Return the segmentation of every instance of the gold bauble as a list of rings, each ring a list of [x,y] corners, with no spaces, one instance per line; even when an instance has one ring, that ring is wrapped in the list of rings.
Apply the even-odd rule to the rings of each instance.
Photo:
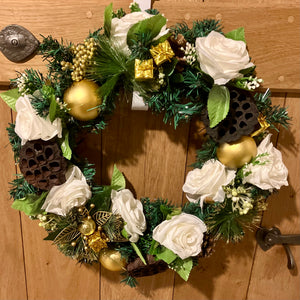
[[[254,139],[248,136],[243,136],[238,140],[234,142],[230,143],[224,143],[220,145],[217,149],[217,157],[221,163],[230,168],[240,168],[245,164],[250,162],[252,158],[256,156],[257,152],[257,147]]]
[[[84,218],[81,223],[78,228],[78,229],[82,234],[86,236],[90,235],[94,233],[96,228],[96,223],[90,218]]]
[[[119,251],[111,249],[102,249],[99,256],[99,260],[102,266],[107,269],[111,271],[118,271],[125,270],[126,263],[125,259],[121,257],[121,253]]]
[[[86,80],[82,80],[78,82],[74,82],[72,86],[65,91],[64,96],[64,101],[69,109],[69,113],[76,119],[82,121],[86,121],[94,119],[98,116],[99,112],[99,108],[94,108],[98,106],[102,103],[101,99],[97,96],[97,90],[99,87],[96,83]]]

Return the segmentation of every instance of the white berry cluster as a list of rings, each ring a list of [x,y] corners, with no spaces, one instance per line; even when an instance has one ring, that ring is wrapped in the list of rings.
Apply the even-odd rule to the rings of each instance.
[[[16,82],[18,90],[18,91],[22,96],[26,95],[29,91],[26,87],[26,83],[28,82],[28,78],[26,74],[24,73],[23,72],[19,78],[17,78]]]
[[[191,65],[196,61],[196,49],[194,45],[187,42],[185,48],[181,47],[181,50],[184,51],[185,55],[183,58],[184,59],[185,59],[188,64]]]
[[[243,78],[246,79],[243,83],[245,89],[246,87],[249,90],[253,90],[259,87],[260,85],[263,81],[262,79],[255,77],[250,76],[247,78]]]

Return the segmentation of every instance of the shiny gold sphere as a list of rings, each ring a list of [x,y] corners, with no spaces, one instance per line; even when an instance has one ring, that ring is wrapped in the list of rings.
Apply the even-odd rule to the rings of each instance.
[[[86,218],[85,217],[81,223],[78,228],[79,231],[85,236],[86,236],[90,235],[94,233],[96,228],[96,224],[92,219]]]
[[[221,163],[230,168],[240,168],[245,164],[250,162],[252,158],[254,158],[257,154],[257,147],[254,139],[248,136],[244,136],[237,141],[230,143],[224,143],[220,145],[217,149],[217,157]]]
[[[96,83],[86,80],[82,80],[78,82],[74,82],[72,86],[65,91],[63,99],[69,109],[69,113],[76,119],[82,121],[86,121],[94,119],[98,116],[99,112],[99,108],[94,108],[101,104],[101,100],[97,94],[97,90],[99,87]]]
[[[125,269],[126,263],[125,259],[121,257],[121,253],[119,251],[111,249],[102,249],[100,253],[99,260],[102,266],[107,269],[111,271],[120,271]]]

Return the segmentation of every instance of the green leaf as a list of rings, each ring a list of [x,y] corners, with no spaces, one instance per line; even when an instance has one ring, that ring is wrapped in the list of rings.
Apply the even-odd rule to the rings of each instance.
[[[165,247],[162,248],[164,249],[160,252],[156,254],[156,258],[159,259],[163,260],[164,261],[168,264],[169,264],[176,260],[178,257],[174,252],[169,249]]]
[[[242,41],[246,43],[245,36],[244,26],[229,32],[226,34],[225,35],[226,37],[231,39],[234,40],[238,41]]]
[[[102,190],[98,191],[97,192],[93,194],[93,196],[90,200],[91,203],[95,204],[95,208],[98,210],[108,211],[110,210],[111,200],[111,193],[112,189],[111,186],[104,186],[103,185]]]
[[[72,149],[70,148],[69,141],[69,132],[67,131],[64,135],[64,139],[60,146],[62,151],[63,156],[67,159],[70,160],[72,156]]]
[[[158,242],[154,240],[152,240],[151,245],[149,250],[149,254],[152,255],[156,255],[159,248],[158,247],[160,246],[159,242]]]
[[[123,226],[123,228],[121,232],[122,236],[126,238],[127,239],[129,239],[128,233],[127,232]]]
[[[151,40],[155,37],[160,33],[161,29],[166,23],[166,18],[161,15],[155,15],[155,16],[148,18],[137,23],[132,26],[129,30],[127,34],[127,43],[129,47],[133,45],[135,40],[136,42],[137,40],[137,34],[141,34],[144,33],[145,35],[149,35],[149,39]]]
[[[174,216],[181,214],[182,210],[181,207],[177,207],[179,208],[173,208],[171,213],[167,215],[166,220],[169,220]]]
[[[41,208],[48,193],[49,192],[44,192],[39,196],[35,194],[29,194],[25,197],[21,199],[16,199],[13,203],[11,207],[17,210],[23,211],[26,215],[30,216],[34,216],[39,214],[43,212],[43,210],[41,210]]]
[[[15,106],[17,100],[21,95],[18,91],[18,90],[16,87],[15,89],[11,89],[7,91],[0,93],[1,97],[4,101],[12,110],[16,111]]]
[[[175,270],[180,276],[183,280],[187,281],[189,277],[191,271],[193,267],[193,262],[192,258],[188,258],[183,260],[179,258],[179,259],[174,262],[174,268]]]
[[[210,128],[214,127],[223,120],[224,120],[228,113],[230,104],[230,95],[229,91],[226,86],[214,85],[210,91],[209,94],[208,98],[207,105],[208,114],[210,122]]]
[[[146,261],[143,256],[140,250],[135,243],[131,242],[131,246],[132,246],[136,253],[145,265],[147,265]]]
[[[125,188],[126,187],[126,183],[125,178],[122,173],[123,172],[120,172],[116,166],[117,165],[114,165],[113,176],[112,174],[111,184],[111,188],[115,190],[120,190]]]
[[[106,6],[104,14],[104,31],[106,36],[109,37],[110,37],[111,25],[112,18],[113,12],[113,4],[111,3],[107,6]]]
[[[51,95],[50,99],[51,99],[50,101],[49,116],[51,122],[53,122],[55,120],[56,116],[57,103],[55,97],[55,95]]]

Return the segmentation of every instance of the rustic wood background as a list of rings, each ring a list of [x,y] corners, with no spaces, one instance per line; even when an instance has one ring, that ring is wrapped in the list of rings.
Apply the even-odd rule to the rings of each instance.
[[[192,273],[187,284],[171,271],[139,280],[138,288],[132,289],[119,283],[121,278],[118,273],[109,272],[98,266],[81,266],[61,254],[48,242],[44,241],[45,231],[23,214],[10,208],[11,202],[8,195],[9,183],[17,172],[5,129],[15,116],[0,100],[0,161],[1,165],[0,182],[1,203],[0,218],[0,271],[0,300],[31,299],[41,300],[82,299],[86,300],[95,299],[103,300],[118,299],[171,299],[175,300],[192,299],[300,299],[299,276],[298,270],[291,272],[287,269],[286,255],[282,246],[276,246],[264,253],[256,244],[253,232],[249,232],[241,243],[233,245],[218,243],[215,253],[209,258],[202,261]],[[289,187],[285,187],[269,199],[269,208],[263,217],[262,225],[269,228],[275,225],[285,234],[300,234],[299,137],[300,123],[300,41],[299,37],[300,19],[299,0],[243,0],[162,0],[154,3],[154,7],[164,13],[171,25],[185,20],[190,25],[192,20],[206,18],[222,18],[225,32],[244,25],[250,54],[257,66],[258,75],[264,79],[264,86],[272,89],[274,104],[286,105],[294,121],[289,131],[281,130],[279,134],[274,133],[273,141],[282,152],[284,161],[289,170]],[[130,111],[130,103],[123,101],[110,121],[107,129],[96,138],[92,136],[87,137],[84,151],[97,166],[97,181],[108,184],[114,162],[127,178],[129,187],[133,189],[137,196],[164,197],[179,205],[185,200],[181,190],[186,173],[195,158],[195,151],[201,144],[201,124],[194,122],[182,125],[175,131],[172,126],[163,124],[161,116],[154,115],[150,112]],[[81,42],[89,32],[103,25],[103,10],[110,1],[80,0],[60,1],[32,0],[20,1],[0,0],[0,30],[10,24],[18,24],[27,28],[38,37],[43,34],[75,42]],[[8,89],[8,80],[27,67],[45,69],[40,58],[36,57],[25,64],[12,64],[0,52],[0,90]],[[300,247],[292,246],[291,250],[300,269]],[[129,0],[114,1],[114,8],[124,7],[128,12]]]

